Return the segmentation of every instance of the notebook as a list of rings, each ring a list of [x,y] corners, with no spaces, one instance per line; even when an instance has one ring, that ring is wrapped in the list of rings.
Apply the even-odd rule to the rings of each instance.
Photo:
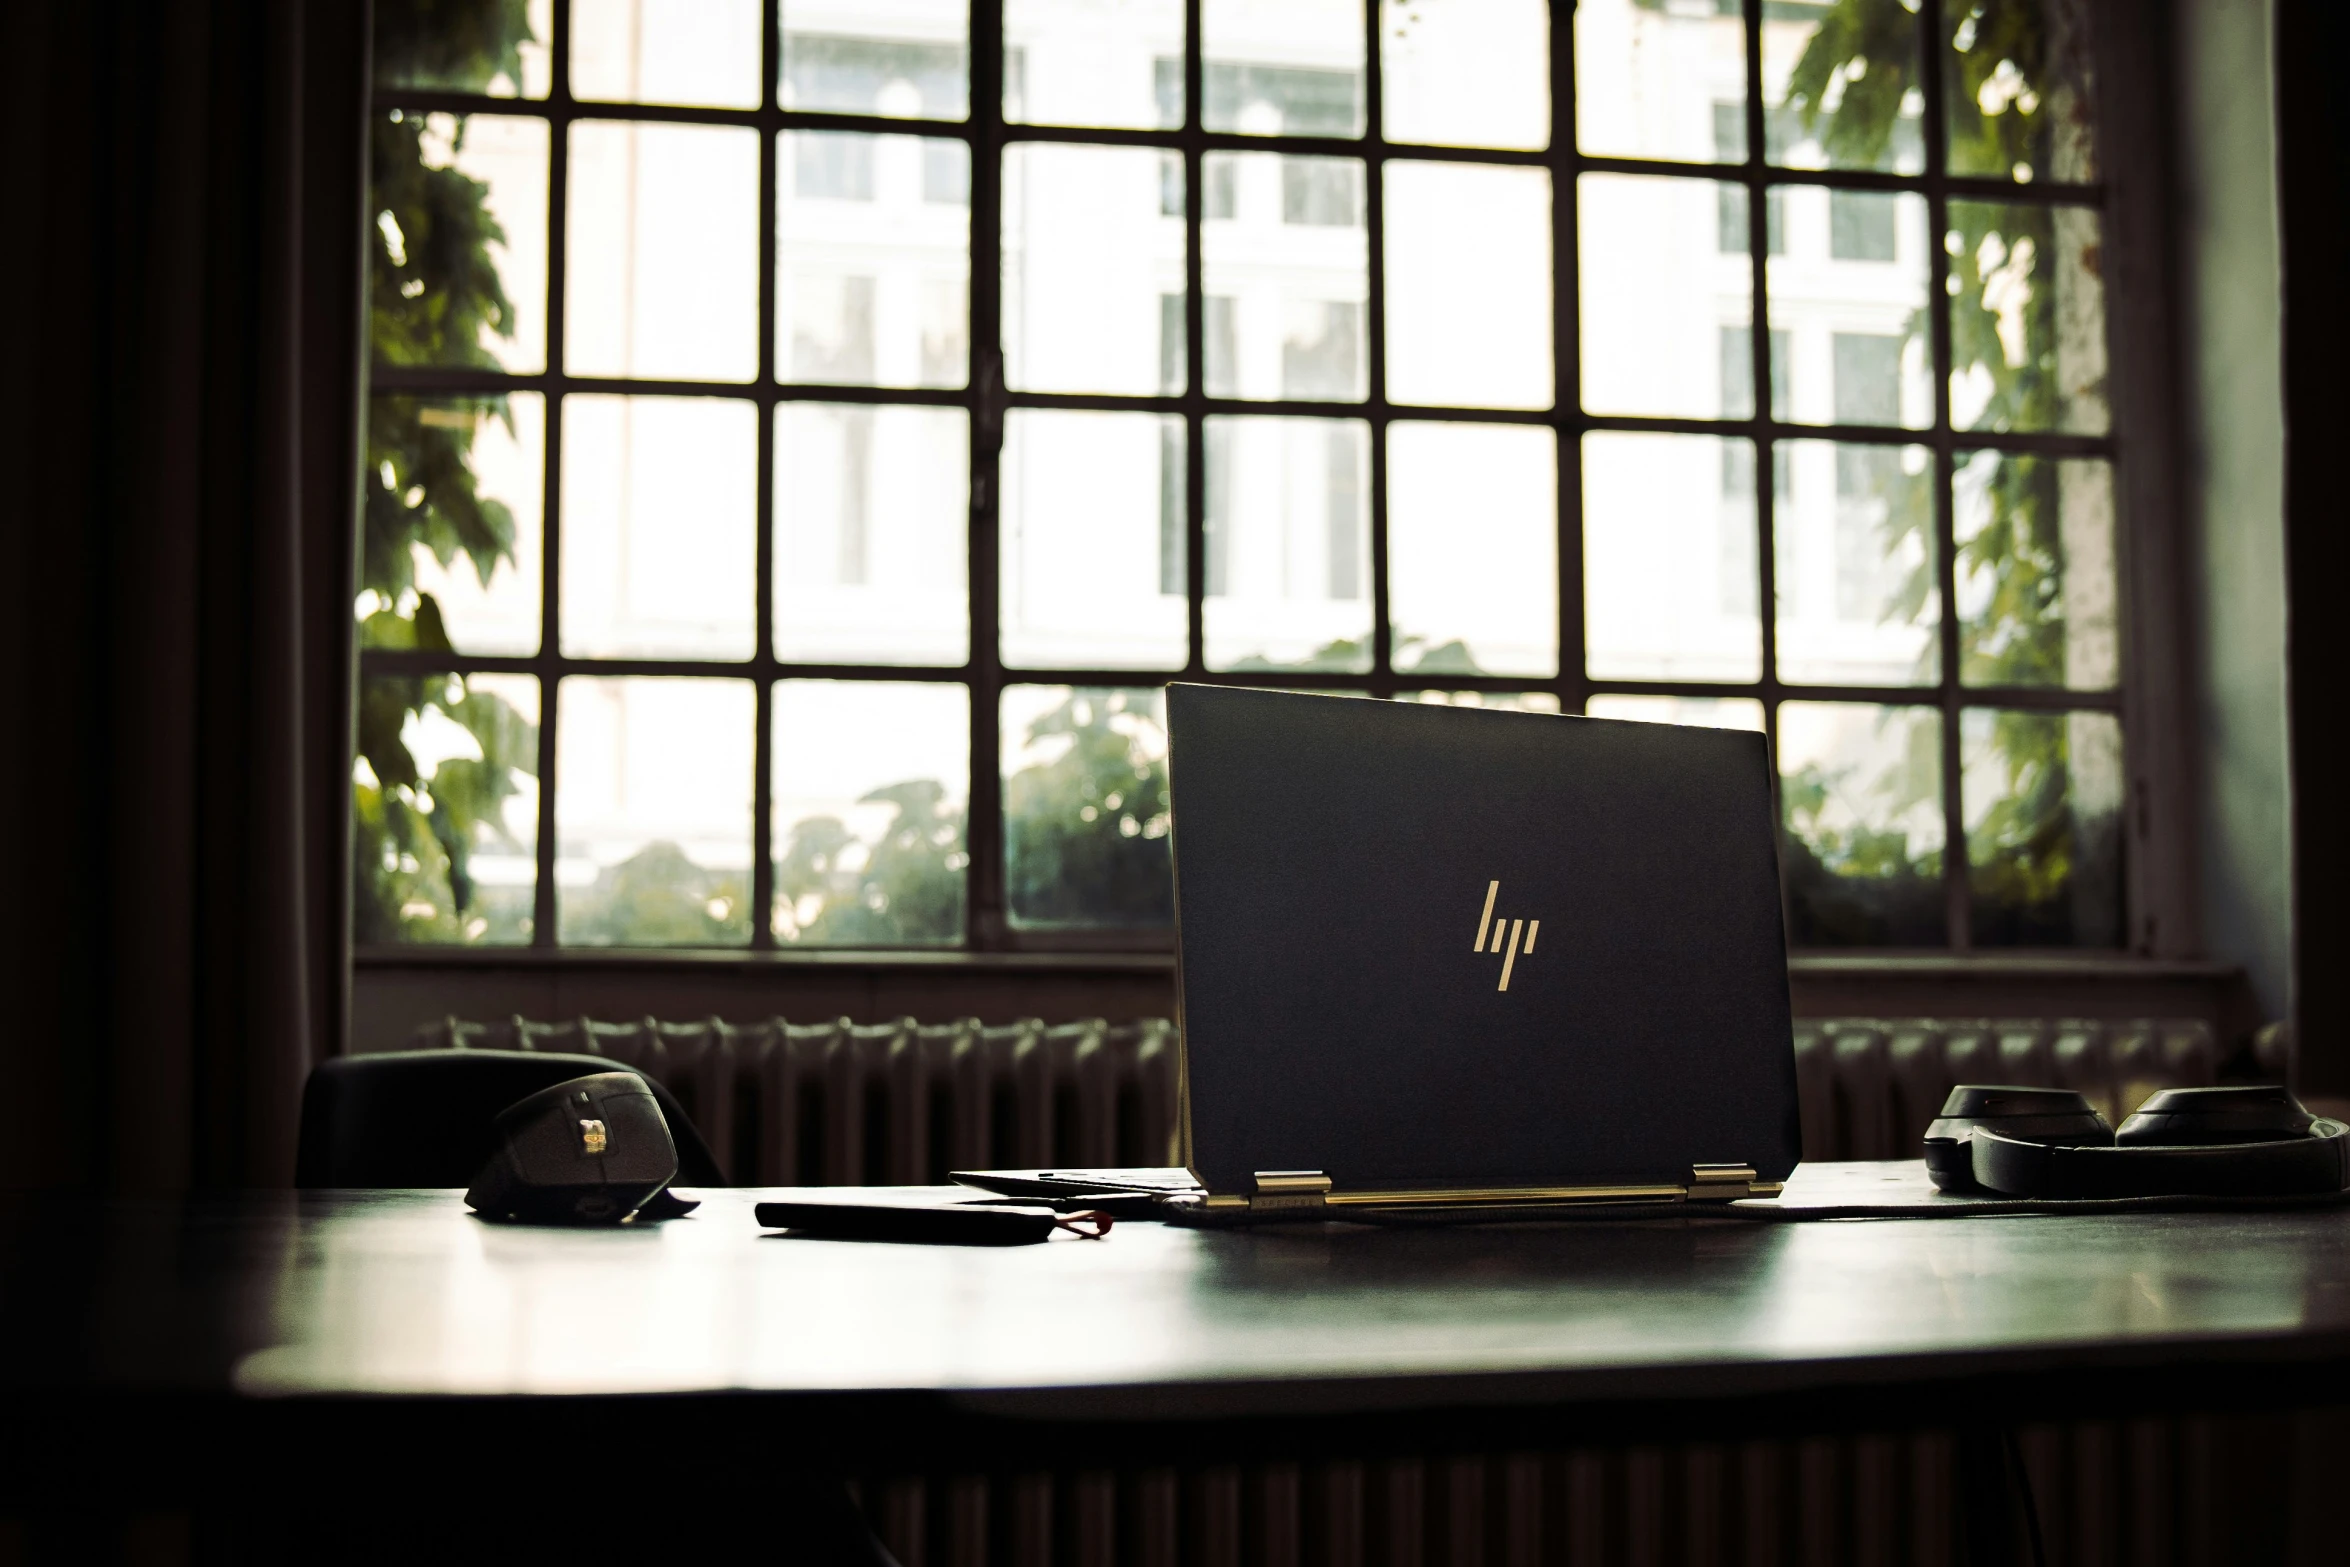
[[[1206,1214],[1236,1218],[1695,1203],[1774,1194],[1798,1161],[1800,1140],[1770,770],[1763,736],[1745,732],[1179,684],[1167,689],[1182,1055],[1181,1158],[1203,1190]]]

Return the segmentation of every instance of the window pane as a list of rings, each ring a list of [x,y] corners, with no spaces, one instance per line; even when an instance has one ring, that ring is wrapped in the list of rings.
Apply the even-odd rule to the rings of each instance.
[[[1387,392],[1391,402],[1420,405],[1543,408],[1553,406],[1551,188],[1546,170],[1399,161],[1386,165]]]
[[[775,896],[772,927],[779,942],[813,946],[958,945],[964,936],[966,795],[969,766],[969,690],[959,685],[810,681],[778,682],[773,705]]]
[[[451,28],[442,9],[430,5],[376,6],[372,61],[377,88],[409,87],[483,93],[495,97],[545,98],[551,90],[551,65],[548,49],[554,0],[524,0],[521,6],[502,5],[481,13],[488,26],[478,29]]]
[[[1013,390],[1156,395],[1160,390],[1166,342],[1183,342],[1184,255],[1182,166],[1177,158],[1170,173],[1158,149],[1016,144],[1004,151],[1003,328],[1006,378]],[[1162,186],[1173,179],[1171,202]]]
[[[1692,698],[1621,694],[1597,694],[1586,701],[1586,716],[1605,719],[1757,731],[1765,729],[1761,702],[1747,698]]]
[[[579,375],[749,381],[757,369],[758,133],[746,128],[583,121],[571,126],[566,371]]]
[[[1940,714],[1929,708],[1790,702],[1779,707],[1779,768],[1786,835],[1782,871],[1789,907],[1791,945],[1939,947],[1947,945],[1943,861],[1946,834],[1942,800]]]
[[[354,942],[362,946],[395,943],[524,944],[531,939],[535,892],[538,801],[538,681],[522,675],[365,676],[361,682],[358,719],[359,756],[354,767]]]
[[[1933,419],[1932,371],[1925,316],[1929,282],[1927,206],[1921,196],[1791,187],[1771,193],[1784,201],[1785,245],[1767,261],[1773,334],[1772,394],[1775,416],[1788,422],[1925,428]]]
[[[885,9],[862,0],[778,0],[783,34],[779,100],[785,109],[873,114],[892,117],[961,120],[969,115],[968,0],[893,0]]]
[[[1014,686],[1003,691],[1001,713],[1007,912],[1016,928],[1146,928],[1167,926],[1172,920],[1171,874],[1166,840],[1169,827],[1163,694],[1158,690]]]
[[[1957,1],[1943,14],[1955,22],[1943,60],[1950,172],[2028,180],[2093,181],[2099,172],[2091,113],[2094,91],[2089,8],[2072,0],[2010,0],[1998,5]]]
[[[1364,212],[1364,165],[1360,160],[1211,153],[1203,160],[1203,179],[1211,196],[1202,235],[1203,279],[1210,328],[1205,334],[1207,389],[1210,395],[1268,399],[1359,401],[1368,394],[1364,315],[1368,293],[1368,246]],[[1180,285],[1171,297],[1174,325],[1181,329]]]
[[[1202,0],[1203,124],[1207,130],[1269,135],[1360,136],[1364,129],[1364,18],[1361,0]]]
[[[1499,711],[1523,712],[1556,715],[1560,710],[1556,695],[1548,692],[1493,692],[1425,690],[1399,692],[1395,699],[1401,701]]]
[[[1394,668],[1424,674],[1554,674],[1557,668],[1557,450],[1549,427],[1401,422],[1389,426],[1389,542]]]
[[[1357,421],[1213,416],[1206,420],[1206,595],[1203,607],[1207,665],[1217,670],[1369,670],[1372,621],[1368,489],[1369,426]]]
[[[1478,0],[1435,8],[1416,0],[1382,0],[1383,135],[1390,141],[1464,146],[1539,149],[1549,146],[1551,107],[1548,82],[1549,20],[1544,0]]]
[[[1928,448],[1796,441],[1781,444],[1788,480],[1776,498],[1777,634],[1779,677],[1789,682],[1840,685],[1932,685],[1939,673],[1939,597],[1934,554],[1933,461]]]
[[[1595,433],[1584,437],[1584,533],[1587,670],[1594,678],[1753,681],[1762,675],[1752,442],[1694,435]]]
[[[960,409],[785,402],[776,408],[775,477],[775,656],[787,662],[830,661],[959,665],[968,658],[967,535],[969,480],[967,415]]]
[[[1153,414],[1014,409],[1008,415],[1001,465],[1002,517],[1001,621],[1003,660],[1016,668],[1178,668],[1187,660],[1185,442],[1182,420]]]
[[[755,647],[756,468],[757,411],[752,403],[724,399],[573,395],[564,400],[562,588],[562,646],[566,655],[591,657],[658,656],[749,658]]]
[[[1968,840],[1973,940],[1982,947],[2124,945],[2122,802],[2125,794],[2120,726],[2110,714],[1969,710],[1962,715],[1962,800]]]
[[[581,100],[750,108],[760,106],[761,0],[571,0],[571,93]]]
[[[742,945],[750,938],[754,697],[750,682],[717,679],[573,678],[560,683],[557,764],[561,785],[556,797],[558,930],[565,945]]]
[[[1952,294],[1949,301],[1952,350],[1951,414],[1954,428],[2104,434],[2110,422],[2105,389],[2107,369],[2099,216],[2088,208],[2036,205],[2001,205],[1953,200],[1948,204]]]
[[[374,124],[370,196],[376,210],[371,238],[370,339],[375,362],[390,365],[448,365],[531,373],[545,369],[549,131],[545,120],[491,115],[406,114],[394,109]],[[468,237],[477,235],[490,266],[484,275]]]
[[[1763,85],[1771,119],[1769,161],[1790,167],[1882,170],[1913,174],[1923,169],[1921,118],[1924,99],[1919,85],[1920,21],[1914,5],[1882,4],[1769,12],[1763,31]]]
[[[1183,125],[1184,8],[1180,0],[1004,0],[1004,117],[1009,122],[1172,130]]]
[[[1577,143],[1585,154],[1694,161],[1745,162],[1745,28],[1737,6],[1660,7],[1651,0],[1580,0],[1575,9]]]
[[[1721,197],[1741,188],[1695,180],[1587,174],[1579,180],[1582,404],[1591,412],[1705,418],[1751,416],[1751,263],[1744,248],[1726,252],[1721,242]],[[1724,348],[1745,356],[1731,363]]]
[[[2114,496],[2110,466],[2098,460],[2067,460],[1978,451],[1956,473],[1954,500],[1962,679],[1971,686],[2054,686],[2088,690],[2111,689],[2119,680],[2119,658]]]
[[[449,649],[472,653],[527,654],[538,651],[543,468],[543,397],[533,392],[481,398],[417,398],[378,393],[369,398],[360,591],[355,608],[361,647]]]
[[[779,208],[776,363],[785,382],[961,388],[968,381],[969,213],[969,148],[961,141],[839,132],[784,132],[778,145]]]

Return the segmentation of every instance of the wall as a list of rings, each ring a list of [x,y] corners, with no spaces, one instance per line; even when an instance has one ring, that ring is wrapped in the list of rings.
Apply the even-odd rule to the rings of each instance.
[[[2177,222],[2182,358],[2182,492],[2195,686],[2192,715],[2200,742],[2189,750],[2197,799],[2201,917],[2207,956],[2244,966],[2263,1014],[2285,1017],[2291,1002],[2291,826],[2287,708],[2280,273],[2269,0],[2182,0],[2175,11]]]

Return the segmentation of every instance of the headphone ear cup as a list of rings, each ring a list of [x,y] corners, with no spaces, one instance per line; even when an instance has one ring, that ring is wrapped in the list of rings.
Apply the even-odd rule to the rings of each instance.
[[[2308,1135],[2314,1117],[2281,1085],[2261,1085],[2167,1089],[2153,1095],[2122,1123],[2113,1140],[2120,1146],[2212,1146],[2262,1142]]]
[[[1985,1127],[1970,1142],[1974,1179],[1985,1190],[2020,1198],[2062,1200],[2193,1197],[2223,1199],[2337,1196],[2350,1189],[2350,1125],[2314,1118],[2304,1134],[2263,1141],[2156,1146],[2068,1147],[2011,1137]]]
[[[2035,1143],[2106,1146],[2113,1142],[2113,1129],[2082,1095],[2074,1091],[2017,1086],[1964,1084],[1954,1087],[1924,1137],[1924,1158],[1936,1187],[1946,1192],[1975,1193],[1984,1190],[1975,1176],[1972,1140],[1980,1131],[1993,1130]]]

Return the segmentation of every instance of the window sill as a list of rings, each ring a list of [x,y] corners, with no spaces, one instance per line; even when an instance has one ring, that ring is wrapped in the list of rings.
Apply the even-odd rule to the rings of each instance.
[[[424,946],[381,946],[356,949],[353,962],[359,970],[457,969],[462,970],[658,971],[703,973],[732,968],[753,972],[778,969],[1027,972],[1173,973],[1173,951],[1063,949],[983,952],[960,949],[563,948]],[[2017,952],[1987,953],[1853,953],[1810,951],[1790,955],[1789,972],[1795,981],[1931,981],[1980,985],[2057,981],[2224,983],[2241,977],[2234,965],[2210,961],[2149,958],[2117,953]]]

